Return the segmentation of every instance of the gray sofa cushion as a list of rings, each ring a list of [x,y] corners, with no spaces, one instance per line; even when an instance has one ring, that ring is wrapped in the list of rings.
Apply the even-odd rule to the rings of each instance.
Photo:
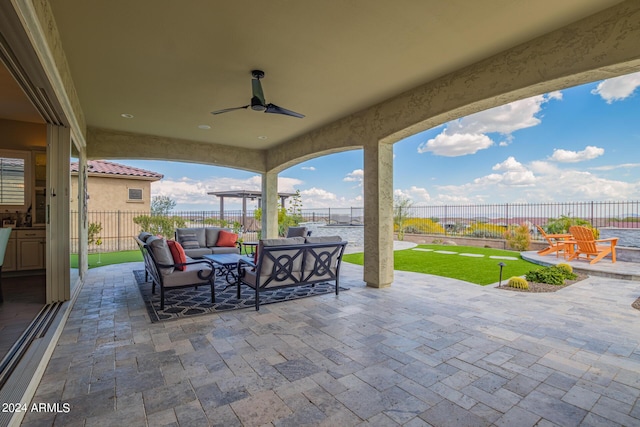
[[[288,238],[283,238],[265,239],[259,241],[262,246],[279,246],[288,245],[301,244],[305,243],[305,239],[302,237],[292,237]]]
[[[258,253],[262,253],[264,247],[269,247],[291,245],[304,244],[304,237],[294,237],[292,238],[268,239],[260,240],[258,249]],[[260,273],[261,277],[261,285],[265,283],[269,278],[274,270],[274,262],[267,256],[263,256]],[[288,267],[295,278],[300,279],[302,272],[302,256],[297,256]],[[291,279],[271,281],[267,287],[274,286],[281,286],[296,283]],[[289,255],[294,256],[298,252],[296,249],[273,252],[273,256],[276,258],[282,255]],[[246,281],[255,285],[257,277],[255,272],[247,271]],[[281,277],[287,276],[280,273]]]
[[[166,239],[153,236],[149,236],[146,243],[153,253],[155,259],[158,264],[173,265],[174,261],[168,245]],[[161,267],[160,270],[163,275],[169,275],[174,272],[174,267]]]
[[[206,249],[209,249],[212,254],[236,254],[240,253],[238,247],[210,247]]]
[[[306,237],[305,242],[308,243],[325,243],[342,242],[342,240],[341,236],[326,236]]]
[[[184,271],[175,270],[172,274],[163,276],[163,283],[165,287],[169,287],[184,286],[192,284],[204,282],[204,280],[198,277],[198,273],[201,269],[205,271],[204,275],[211,271],[211,267],[204,263],[198,263],[200,264],[187,265]]]
[[[316,274],[305,278],[305,280],[319,280],[329,278],[327,267],[335,274],[338,262],[339,246],[328,246],[324,247],[310,249],[307,254],[304,267],[305,274],[309,274],[315,269],[317,269]],[[317,237],[306,237],[306,243],[313,244],[337,243],[342,242],[341,236],[319,236]]]
[[[206,255],[212,254],[212,249],[210,248],[195,248],[193,249],[185,249],[185,254],[190,257],[196,259],[202,258],[205,254]]]

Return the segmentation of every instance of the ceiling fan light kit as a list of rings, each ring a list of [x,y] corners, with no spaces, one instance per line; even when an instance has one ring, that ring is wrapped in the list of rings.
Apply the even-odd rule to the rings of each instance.
[[[211,114],[216,115],[237,110],[250,108],[255,111],[261,111],[266,113],[279,114],[299,118],[304,118],[304,115],[278,106],[270,103],[268,105],[265,100],[260,79],[264,78],[265,74],[262,70],[252,70],[252,96],[250,104],[238,107],[235,107],[218,110],[211,112]]]

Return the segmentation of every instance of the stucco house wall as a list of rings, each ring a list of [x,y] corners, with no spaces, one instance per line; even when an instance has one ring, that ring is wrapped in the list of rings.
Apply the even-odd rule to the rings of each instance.
[[[89,248],[90,252],[100,251],[104,252],[131,249],[132,235],[138,227],[133,220],[138,215],[149,214],[151,201],[151,184],[161,179],[162,175],[157,173],[101,160],[88,161],[87,193],[88,221],[89,225],[98,224],[102,227],[100,232],[95,237],[101,240],[101,245],[90,244]],[[72,197],[70,203],[72,223],[77,223],[79,216],[78,212],[79,198],[84,196],[78,192],[78,163],[71,163],[71,191]],[[78,246],[77,228],[74,224],[71,228],[71,244],[72,252],[76,251]],[[134,190],[140,198],[130,196],[130,190]]]

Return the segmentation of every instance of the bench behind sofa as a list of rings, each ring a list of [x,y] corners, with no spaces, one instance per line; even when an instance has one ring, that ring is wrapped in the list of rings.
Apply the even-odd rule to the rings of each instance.
[[[241,284],[255,289],[255,308],[259,311],[259,293],[268,290],[335,281],[335,294],[339,295],[339,275],[340,267],[345,248],[348,242],[344,241],[338,236],[325,236],[321,237],[299,237],[280,239],[268,239],[259,241],[257,263],[242,258],[238,265],[237,295],[240,299]]]

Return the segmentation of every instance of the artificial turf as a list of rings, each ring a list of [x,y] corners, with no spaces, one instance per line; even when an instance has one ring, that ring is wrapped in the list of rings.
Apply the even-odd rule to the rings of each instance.
[[[493,284],[499,281],[500,271],[499,262],[505,263],[502,273],[503,282],[514,276],[521,276],[540,267],[539,265],[523,260],[518,252],[488,248],[484,248],[465,246],[420,245],[412,249],[394,251],[394,269],[435,275],[457,279],[481,285]],[[364,253],[344,254],[343,261],[363,265]],[[516,260],[490,258],[490,256],[503,256],[519,258]],[[459,255],[463,254],[480,254],[484,257],[475,257]],[[455,254],[436,253],[442,251],[455,252]],[[416,249],[431,249],[431,251],[415,250]]]
[[[107,265],[124,263],[129,262],[138,262],[143,260],[140,250],[133,250],[129,251],[99,253],[92,253],[88,255],[88,260],[89,268],[101,267]],[[77,254],[72,254],[70,260],[71,268],[78,268],[78,258]]]

